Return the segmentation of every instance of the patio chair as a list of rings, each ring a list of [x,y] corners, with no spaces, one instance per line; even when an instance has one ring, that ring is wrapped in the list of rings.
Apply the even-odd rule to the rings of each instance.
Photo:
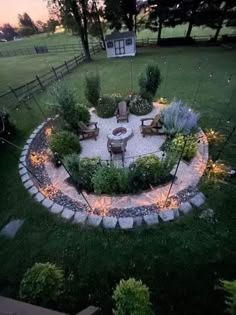
[[[127,103],[124,101],[122,101],[118,103],[118,107],[116,112],[117,122],[125,120],[128,122],[129,110],[127,106]]]
[[[161,130],[162,127],[161,116],[162,115],[158,114],[153,118],[145,118],[141,119],[141,123],[142,123],[140,127],[141,133],[143,136],[144,138],[145,136],[146,135],[154,135],[163,134],[163,132]],[[152,122],[148,125],[146,125],[143,123],[147,121],[151,121]]]
[[[113,155],[117,154],[121,154],[122,165],[124,166],[124,157],[126,150],[127,141],[116,141],[108,139],[107,144],[108,151],[110,154],[110,161],[114,160],[113,159]]]
[[[79,127],[79,131],[82,138],[82,140],[88,138],[95,138],[96,141],[99,133],[99,128],[97,126],[97,122],[91,122],[87,124],[86,124],[81,121],[78,122]],[[95,126],[92,128],[90,127]]]

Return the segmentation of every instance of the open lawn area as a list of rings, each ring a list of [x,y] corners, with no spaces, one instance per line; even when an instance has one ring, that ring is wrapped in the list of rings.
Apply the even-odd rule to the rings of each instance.
[[[154,313],[160,315],[222,315],[225,309],[223,292],[215,288],[220,279],[236,279],[235,263],[236,259],[236,231],[235,227],[236,213],[236,179],[230,179],[220,185],[218,190],[203,191],[207,196],[207,203],[203,208],[212,208],[215,213],[213,221],[204,220],[199,218],[200,209],[196,209],[190,214],[179,218],[173,222],[160,223],[150,228],[141,227],[128,231],[83,227],[67,222],[51,214],[31,198],[20,181],[18,170],[18,158],[20,153],[0,143],[0,228],[12,218],[20,218],[26,221],[13,240],[0,236],[0,295],[18,298],[19,284],[25,271],[36,262],[52,262],[63,268],[67,277],[66,290],[60,303],[51,307],[72,314],[89,305],[100,305],[106,315],[111,314],[112,302],[112,291],[121,278],[134,277],[143,281],[150,289]],[[162,83],[156,97],[165,96],[170,100],[174,97],[180,98],[201,114],[200,124],[202,128],[216,128],[227,136],[236,122],[235,104],[236,100],[236,49],[176,47],[178,48],[148,48],[138,49],[137,55],[133,58],[106,59],[104,51],[96,55],[91,63],[83,64],[65,78],[65,82],[75,87],[80,103],[86,103],[84,95],[84,80],[86,73],[99,71],[103,93],[120,93],[124,96],[137,89],[138,77],[148,63],[159,64],[162,76]],[[0,91],[11,85],[20,84],[47,68],[62,62],[64,56],[58,55],[58,59],[50,58],[45,62],[44,56],[37,58],[37,66],[34,70],[35,56],[1,59],[0,63],[7,63],[5,73],[0,79]],[[11,140],[22,148],[30,132],[44,119],[33,102],[29,102],[29,107],[22,107],[11,113],[16,122],[17,130]],[[221,157],[224,162],[235,168],[236,133],[225,148]],[[42,106],[49,102],[46,91],[37,97]],[[215,156],[220,147],[213,144],[210,148],[210,155]],[[32,63],[26,71],[23,61]],[[8,104],[1,104],[4,108]]]

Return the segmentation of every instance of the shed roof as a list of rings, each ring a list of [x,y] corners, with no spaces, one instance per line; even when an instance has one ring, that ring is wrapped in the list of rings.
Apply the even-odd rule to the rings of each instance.
[[[133,31],[127,31],[125,32],[114,32],[110,34],[105,36],[105,40],[112,40],[122,38],[133,37],[135,36],[135,32]]]

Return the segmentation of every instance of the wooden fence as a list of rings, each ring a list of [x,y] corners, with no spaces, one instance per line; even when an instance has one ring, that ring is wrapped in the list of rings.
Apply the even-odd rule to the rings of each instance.
[[[82,47],[80,43],[76,43],[78,44],[57,45],[39,45],[32,47],[23,47],[15,49],[10,49],[10,50],[0,47],[0,57],[7,57],[22,56],[27,55],[38,54],[37,50],[37,46],[38,47],[42,46],[47,48],[47,53],[53,53],[70,52],[77,53],[81,51]],[[96,47],[98,44],[98,42],[94,43],[90,43],[90,47]]]
[[[52,67],[47,73],[40,75],[36,75],[33,80],[22,85],[14,88],[9,85],[9,91],[5,92],[4,94],[0,95],[0,108],[5,108],[10,109],[18,106],[19,102],[31,97],[33,94],[46,89],[50,83],[62,79],[65,75],[69,73],[78,66],[85,61],[85,57],[82,52],[80,55],[76,56],[60,65],[56,67]],[[91,54],[92,55],[100,51],[102,46],[98,45],[96,46],[92,46],[90,50]]]

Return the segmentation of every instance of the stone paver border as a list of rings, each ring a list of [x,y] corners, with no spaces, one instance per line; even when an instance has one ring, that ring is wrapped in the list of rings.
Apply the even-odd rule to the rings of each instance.
[[[108,229],[115,228],[128,229],[145,224],[145,225],[149,226],[160,223],[158,221],[172,221],[180,215],[185,215],[191,212],[194,207],[200,207],[205,203],[206,197],[200,192],[198,193],[188,201],[182,203],[178,208],[172,209],[167,209],[157,213],[136,217],[121,217],[119,218],[107,216],[101,216],[93,214],[90,214],[84,211],[74,211],[60,205],[43,195],[40,191],[36,182],[28,168],[28,163],[27,163],[31,145],[35,141],[39,135],[41,135],[47,127],[51,125],[55,118],[49,118],[37,127],[31,134],[23,148],[19,161],[19,174],[23,184],[29,193],[36,201],[44,206],[50,212],[76,224],[85,224],[96,227],[101,226]],[[200,133],[201,142],[199,150],[206,166],[208,159],[208,144],[207,139],[202,130]],[[197,185],[197,181],[193,184]]]

